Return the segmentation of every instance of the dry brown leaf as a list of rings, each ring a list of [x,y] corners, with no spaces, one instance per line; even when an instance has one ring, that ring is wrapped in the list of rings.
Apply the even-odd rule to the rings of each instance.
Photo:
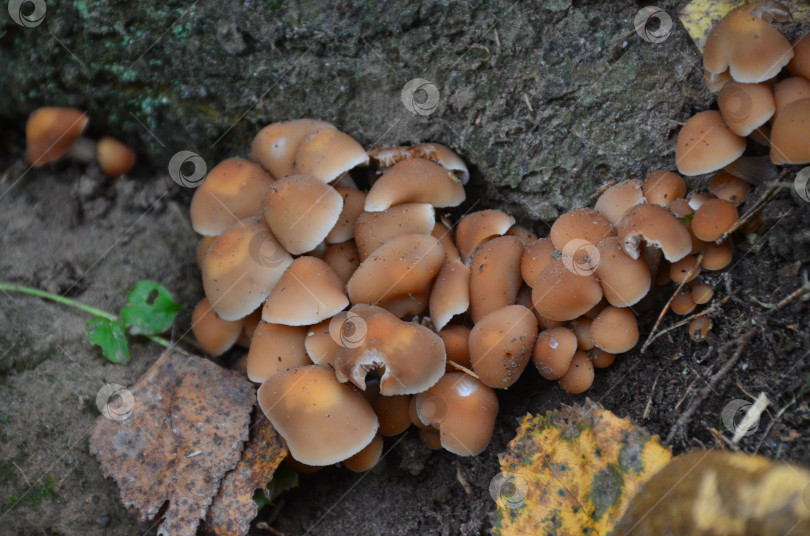
[[[90,450],[99,459],[104,475],[117,481],[123,504],[138,515],[142,522],[153,519],[166,501],[171,501],[157,534],[175,536],[194,535],[212,500],[224,475],[238,463],[243,444],[247,440],[251,413],[255,400],[255,389],[244,377],[201,358],[167,351],[129,391],[130,395],[122,396],[124,407],[99,417],[91,437]]]
[[[276,469],[286,456],[287,450],[282,444],[280,438],[268,420],[261,412],[257,412],[256,422],[251,431],[251,438],[245,448],[241,459],[235,468],[226,475],[206,517],[206,528],[219,536],[242,536],[247,534],[251,522],[258,513],[258,506],[252,498],[256,489],[261,488],[268,494],[267,485],[271,480]]]

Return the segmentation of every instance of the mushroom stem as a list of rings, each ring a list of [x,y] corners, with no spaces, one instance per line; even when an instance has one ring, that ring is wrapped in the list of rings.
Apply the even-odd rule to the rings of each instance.
[[[38,297],[75,308],[111,321],[119,321],[118,317],[105,311],[69,298],[31,287],[24,286],[5,283],[0,283],[0,291],[11,292],[17,292]],[[167,348],[173,345],[167,339],[152,335],[144,335],[145,337],[162,346]]]
[[[96,160],[97,150],[97,142],[81,135],[67,151],[65,155],[85,164],[89,164]]]

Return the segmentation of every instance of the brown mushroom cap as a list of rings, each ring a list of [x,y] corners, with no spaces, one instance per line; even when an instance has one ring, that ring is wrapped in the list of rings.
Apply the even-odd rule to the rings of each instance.
[[[420,316],[428,312],[432,283],[423,292],[411,293],[395,298],[387,299],[379,303],[379,306],[390,312],[399,318],[404,318],[412,316]]]
[[[588,315],[594,315],[592,316],[583,316],[571,321],[568,326],[573,332],[576,337],[578,349],[587,350],[593,349],[594,345],[590,335],[590,330],[593,320],[604,307],[602,307],[599,311],[595,313],[589,312]]]
[[[572,320],[584,314],[598,303],[603,297],[602,288],[594,275],[579,275],[574,270],[569,270],[561,259],[557,259],[544,268],[535,281],[532,291],[532,300],[538,314],[556,321],[565,321]]]
[[[361,262],[367,258],[371,253],[390,239],[403,234],[421,234],[430,235],[434,229],[435,221],[435,211],[432,205],[424,203],[410,203],[392,207],[384,211],[376,212],[363,212],[358,216],[354,230],[354,236]]]
[[[790,73],[796,76],[801,76],[806,79],[810,79],[810,33],[807,33],[796,41],[793,45],[794,56],[789,63],[787,67]]]
[[[529,287],[533,286],[535,281],[544,268],[554,260],[555,248],[550,238],[542,238],[533,242],[526,248],[521,261],[521,273],[523,280]]]
[[[416,396],[416,410],[419,418],[424,425],[431,424],[439,428],[441,446],[448,451],[461,456],[477,455],[486,449],[491,439],[498,410],[498,401],[495,392],[481,382],[464,373],[452,372],[446,374],[429,390]]]
[[[712,325],[711,319],[706,316],[701,316],[691,321],[688,328],[690,337],[696,342],[703,342],[711,329]]]
[[[378,248],[366,259],[360,265],[347,283],[347,292],[352,303],[377,303],[424,292],[443,266],[445,257],[444,250],[436,239],[429,235],[413,234],[395,236]]]
[[[207,254],[210,246],[216,238],[216,236],[202,236],[199,240],[196,250],[196,260],[198,269],[201,271],[205,257]]]
[[[454,372],[458,370],[453,364],[454,363],[463,367],[472,368],[469,347],[469,340],[470,328],[462,325],[455,325],[445,327],[438,332],[443,341],[446,351],[447,361],[446,372]]]
[[[251,159],[257,162],[275,178],[281,178],[293,174],[295,156],[299,146],[305,138],[318,131],[325,128],[335,128],[332,124],[323,121],[310,119],[299,119],[293,121],[274,123],[263,128],[254,138],[251,149]]]
[[[385,396],[420,393],[437,382],[445,370],[446,353],[441,338],[431,330],[418,324],[403,321],[384,309],[374,306],[361,304],[353,306],[342,322],[334,322],[330,332],[342,342],[335,362],[336,376],[342,382],[350,381],[364,390],[366,373],[375,369],[384,369],[380,381],[380,393]]]
[[[589,358],[593,364],[594,368],[606,368],[614,362],[616,355],[612,353],[606,352],[603,350],[595,347],[587,352]]]
[[[302,326],[290,326],[278,324],[273,324],[261,321],[256,328],[251,341],[247,359],[247,376],[252,382],[262,383],[279,371],[313,364],[306,353],[305,342],[307,328]]]
[[[708,110],[696,114],[686,122],[679,132],[676,147],[676,166],[681,174],[691,176],[707,173],[720,169],[734,161],[742,155],[746,146],[745,139],[739,136],[729,129],[718,111]]]
[[[562,215],[552,225],[549,236],[557,250],[567,254],[566,247],[575,240],[584,240],[595,246],[603,239],[614,235],[609,221],[601,214],[594,209],[586,208],[579,208]]]
[[[484,210],[467,214],[460,219],[455,230],[455,242],[460,252],[466,259],[470,258],[476,247],[491,238],[503,235],[515,224],[515,218],[499,210]]]
[[[437,239],[441,243],[446,255],[446,262],[451,262],[460,259],[460,253],[455,244],[453,235],[448,226],[441,222],[437,222],[434,227],[431,235]]]
[[[35,110],[29,117],[26,124],[26,146],[28,162],[34,167],[40,167],[60,159],[79,138],[86,127],[89,119],[86,113],[74,108],[52,107],[45,107]]]
[[[370,404],[353,387],[339,383],[331,369],[318,365],[312,365],[282,371],[272,376],[262,384],[257,394],[260,407],[275,429],[284,439],[292,455],[301,462],[313,466],[328,465],[344,460],[360,451],[373,440],[378,430],[378,420]]]
[[[470,263],[470,292],[469,296],[471,317],[475,323],[490,313],[503,307],[514,304],[522,283],[520,269],[524,248],[522,242],[518,238],[510,236],[503,236],[487,241],[476,249]]]
[[[650,172],[643,185],[643,191],[648,203],[664,206],[670,206],[673,201],[686,195],[687,191],[687,187],[685,181],[677,174],[669,171],[661,170]]]
[[[190,207],[191,224],[195,231],[203,235],[217,236],[237,221],[249,217],[260,217],[263,213],[264,196],[274,180],[259,166],[241,158],[230,158],[213,167],[199,187],[195,190]]]
[[[441,330],[450,320],[454,316],[466,312],[470,304],[470,268],[459,260],[444,264],[433,286],[429,300],[429,306],[430,316],[436,330]]]
[[[412,395],[396,395],[394,396],[379,396],[374,399],[372,406],[378,418],[380,426],[379,433],[383,436],[392,436],[400,434],[409,428],[411,424],[409,413],[409,409]]]
[[[381,458],[383,447],[383,440],[378,433],[367,446],[357,453],[343,461],[343,465],[348,469],[354,472],[362,472],[367,471],[373,468]]]
[[[689,205],[689,201],[685,198],[678,198],[673,201],[669,206],[669,210],[674,216],[680,220],[685,217],[696,212]]]
[[[323,255],[323,259],[335,272],[345,284],[351,277],[354,272],[360,264],[359,254],[354,241],[350,240],[342,243],[329,245],[326,249]]]
[[[334,189],[340,194],[343,199],[343,206],[340,215],[336,224],[325,238],[326,244],[335,244],[344,242],[354,238],[355,226],[357,219],[363,212],[366,194],[356,189],[338,186]]]
[[[673,312],[679,315],[686,315],[690,313],[695,309],[696,305],[691,296],[691,289],[684,289],[676,294],[671,303],[670,306]]]
[[[753,84],[732,81],[725,85],[718,94],[718,106],[723,119],[731,131],[740,136],[747,136],[756,129],[763,125],[773,116],[775,109],[774,95],[769,86],[763,83]]]
[[[779,81],[773,88],[773,92],[775,104],[775,112],[772,121],[775,121],[781,110],[790,103],[800,100],[810,98],[810,81],[801,76],[795,76]]]
[[[108,136],[99,139],[96,147],[97,159],[101,169],[107,176],[114,177],[127,173],[133,165],[135,160],[135,153],[130,147],[116,139]]]
[[[333,128],[324,128],[307,136],[299,145],[295,157],[294,174],[311,176],[325,183],[331,182],[337,179],[344,173],[358,166],[368,165],[369,157],[364,148],[350,136]]]
[[[810,99],[801,99],[788,104],[781,109],[773,124],[771,132],[771,148],[770,155],[772,162],[779,165],[786,164],[803,164],[810,163],[810,127]]]
[[[754,2],[733,10],[717,23],[710,33],[706,41],[703,58],[705,69],[717,76],[728,69],[733,79],[739,82],[754,83],[762,82],[776,76],[780,71],[793,58],[793,52],[789,41],[776,29],[762,18],[767,18],[767,4],[763,2]]]
[[[726,172],[722,172],[712,178],[708,186],[710,192],[718,198],[725,200],[731,203],[736,207],[740,206],[746,199],[750,191],[750,185],[745,181]]]
[[[636,317],[629,309],[612,306],[608,306],[594,319],[590,329],[591,337],[596,347],[613,354],[625,352],[633,348],[638,341],[639,335]]]
[[[723,244],[707,243],[704,249],[704,257],[701,263],[702,267],[708,270],[720,270],[728,266],[732,259],[732,251],[728,244]]]
[[[620,240],[615,237],[610,237],[601,241],[598,245],[599,259],[594,273],[600,283],[605,298],[612,306],[625,307],[638,303],[649,291],[651,284],[651,274],[645,261],[641,256],[635,260],[622,249]]]
[[[484,384],[494,388],[508,388],[517,380],[531,358],[538,331],[537,321],[531,310],[519,305],[509,305],[487,315],[474,326],[470,333],[469,344],[472,368]]]
[[[735,206],[730,202],[720,199],[711,199],[703,204],[697,209],[691,222],[691,228],[697,238],[707,242],[716,240],[729,230],[738,221],[738,212]]]
[[[666,259],[671,262],[679,260],[690,253],[692,248],[692,240],[686,227],[668,210],[658,205],[650,204],[633,206],[616,226],[618,237],[626,253],[634,259],[639,258],[641,242],[643,241],[661,248]]]
[[[383,174],[373,185],[366,198],[365,210],[369,212],[376,212],[385,210],[394,205],[408,203],[428,203],[436,207],[456,206],[462,203],[465,198],[464,188],[460,181],[450,172],[441,166],[425,159],[419,158],[400,161]]]
[[[512,225],[509,229],[506,234],[510,236],[514,236],[521,240],[521,241],[526,248],[533,243],[538,240],[537,234],[531,230],[521,226],[517,225]]]
[[[436,143],[422,143],[408,148],[409,154],[414,157],[425,158],[437,163],[454,174],[463,185],[467,185],[469,178],[469,173],[467,167],[462,158],[446,146]]]
[[[291,175],[274,182],[268,191],[264,201],[264,216],[274,234],[289,252],[296,255],[311,251],[323,241],[338,221],[343,207],[343,198],[334,188],[313,177],[301,175]]]
[[[349,301],[344,291],[343,281],[325,261],[314,257],[303,256],[295,259],[285,272],[265,302],[262,313],[263,320],[267,322],[295,326],[312,325],[331,317],[349,305]]]
[[[235,321],[226,321],[216,314],[207,298],[202,298],[194,308],[191,318],[191,325],[194,336],[202,349],[207,353],[215,357],[220,355],[232,347],[236,342],[242,332],[244,321],[240,319]]]
[[[695,270],[694,267],[697,262],[697,258],[690,255],[670,265],[670,279],[677,283],[681,283],[686,277],[689,272],[694,269],[692,274],[686,282],[689,282],[693,280],[699,275],[701,270],[699,265]]]
[[[616,224],[630,207],[645,202],[645,195],[642,189],[643,183],[638,179],[628,179],[612,186],[603,192],[597,200],[594,209],[607,219],[612,224]]]
[[[711,286],[702,283],[698,284],[692,285],[692,300],[697,304],[703,304],[707,303],[712,299],[714,292]]]
[[[567,392],[573,394],[579,394],[587,390],[592,385],[594,377],[594,368],[592,362],[584,351],[578,350],[574,355],[567,371],[558,381],[561,387]]]
[[[276,285],[283,273],[292,262],[292,258],[276,240],[265,223],[260,218],[247,218],[238,222],[229,228],[211,244],[203,262],[202,281],[205,294],[218,314],[225,320],[235,320],[245,317],[261,305]]]
[[[533,363],[543,377],[549,380],[556,380],[562,377],[568,369],[571,361],[577,349],[577,338],[573,331],[565,327],[558,327],[542,331],[537,338],[532,355]]]
[[[310,327],[306,333],[306,337],[304,342],[307,355],[313,363],[321,365],[326,365],[334,367],[334,363],[340,346],[339,342],[334,339],[330,331],[330,326],[333,320],[330,318]]]

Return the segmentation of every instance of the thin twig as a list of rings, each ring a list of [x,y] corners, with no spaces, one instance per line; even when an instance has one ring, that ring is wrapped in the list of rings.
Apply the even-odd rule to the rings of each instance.
[[[727,302],[731,296],[727,296],[716,302],[710,307],[698,313],[692,315],[662,330],[649,339],[649,344],[659,337],[686,324],[699,317],[707,315]]]
[[[772,186],[760,199],[754,207],[747,213],[743,217],[738,219],[736,223],[721,236],[716,242],[721,243],[732,234],[741,227],[758,212],[774,197],[779,189],[779,186]]]

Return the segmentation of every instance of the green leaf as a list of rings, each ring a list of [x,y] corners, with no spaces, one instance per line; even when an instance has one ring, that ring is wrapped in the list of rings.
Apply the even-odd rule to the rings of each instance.
[[[120,316],[123,323],[129,327],[132,334],[156,335],[170,329],[178,312],[183,306],[175,302],[170,294],[163,286],[156,282],[147,280],[143,280],[136,283],[127,298],[129,304],[122,308]]]
[[[685,224],[685,225],[692,221],[694,217],[694,213],[690,213],[680,218],[681,223]]]
[[[103,354],[109,361],[119,364],[125,364],[129,362],[130,356],[124,325],[118,321],[111,321],[105,318],[96,316],[89,319],[86,325],[86,335],[88,339],[92,344],[100,346]]]
[[[258,505],[258,510],[270,503],[283,492],[299,485],[299,478],[297,473],[287,464],[281,464],[276,469],[270,482],[267,487],[267,493],[261,488],[255,490],[253,497],[254,502]]]

